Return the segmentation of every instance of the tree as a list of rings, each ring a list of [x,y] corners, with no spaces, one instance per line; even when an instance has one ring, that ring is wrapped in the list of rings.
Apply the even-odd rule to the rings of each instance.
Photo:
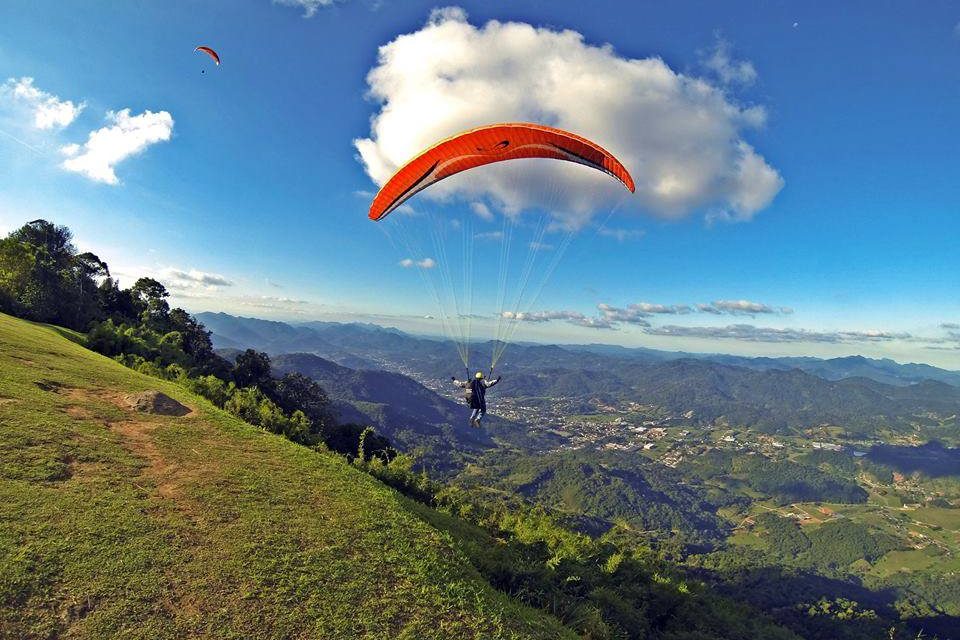
[[[85,252],[73,257],[73,274],[76,281],[78,294],[75,322],[77,328],[89,324],[90,320],[103,318],[102,304],[97,286],[96,278],[102,277],[106,278],[110,275],[108,265],[92,252]]]
[[[168,324],[169,306],[166,300],[169,294],[165,287],[159,282],[152,278],[144,277],[137,280],[131,289],[134,299],[139,302],[141,321],[156,331],[165,332]]]
[[[222,378],[230,377],[231,364],[215,353],[211,338],[211,333],[204,326],[182,309],[176,308],[169,312],[167,321],[169,330],[178,332],[181,337],[183,351],[192,358],[195,368],[202,375],[215,375]]]
[[[0,245],[0,308],[34,320],[59,324],[78,329],[86,329],[92,320],[101,320],[104,316],[96,278],[109,276],[108,266],[94,254],[87,252],[78,254],[72,242],[72,235],[68,228],[56,225],[45,220],[34,220],[11,233]]]
[[[72,279],[76,251],[72,243],[72,235],[67,227],[55,225],[45,220],[39,219],[30,222],[11,233],[8,239],[24,246],[32,257],[26,279],[15,295],[26,317],[35,320],[75,326],[75,314],[64,313],[67,308],[74,309],[76,294],[70,283]]]
[[[117,281],[108,274],[98,287],[100,302],[104,315],[118,324],[135,324],[139,319],[140,309],[138,300],[131,289],[120,289]]]
[[[110,277],[108,265],[97,256],[91,252],[85,252],[74,257],[74,263],[79,268],[81,273],[90,278],[103,276]]]
[[[273,391],[274,401],[285,411],[292,412],[299,409],[307,416],[313,425],[312,432],[322,434],[336,422],[334,417],[330,400],[325,391],[317,382],[297,372],[286,374],[275,382]]]
[[[31,246],[12,237],[7,237],[0,241],[0,311],[16,315],[28,315],[28,311],[24,306],[23,302],[32,283],[32,271],[35,260],[35,256]]]
[[[54,224],[42,219],[37,219],[26,224],[11,233],[10,237],[43,251],[56,270],[69,269],[76,253],[76,249],[72,243],[72,233],[68,227]]]
[[[265,353],[256,351],[252,349],[248,349],[237,355],[233,372],[233,379],[239,388],[256,386],[262,389],[269,389],[271,385],[271,366],[269,356]]]
[[[376,433],[371,427],[354,424],[333,425],[324,436],[324,441],[328,448],[351,458],[355,457],[362,451],[364,460],[374,456],[388,462],[396,453],[392,448],[388,439]]]

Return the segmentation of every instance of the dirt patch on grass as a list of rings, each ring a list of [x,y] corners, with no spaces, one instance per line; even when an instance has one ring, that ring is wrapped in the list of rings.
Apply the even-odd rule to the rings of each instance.
[[[104,400],[121,408],[127,410],[130,408],[121,402],[125,394],[109,389],[95,388],[77,388],[60,385],[60,392],[67,397],[74,400],[85,402]]]
[[[97,420],[122,438],[122,445],[133,454],[146,462],[142,475],[154,485],[156,493],[162,498],[176,501],[175,509],[189,509],[183,502],[182,481],[185,476],[178,463],[165,457],[155,441],[154,431],[165,426],[165,419],[154,415],[157,411],[178,417],[187,416],[194,413],[192,409],[181,404],[159,392],[147,392],[131,395],[115,390],[98,388],[90,389],[57,387],[61,393],[71,399],[84,403],[66,407],[66,413],[76,419]],[[106,402],[122,410],[124,418],[108,417],[95,411],[95,407],[91,407],[91,401],[101,401]],[[140,411],[145,411],[149,415],[141,415]]]
[[[181,487],[176,477],[180,468],[178,464],[165,458],[162,454],[154,441],[152,434],[160,425],[153,422],[130,420],[110,424],[110,429],[123,437],[124,445],[136,455],[144,459],[148,464],[144,473],[153,480],[158,494],[163,498],[176,499],[182,495]]]
[[[69,480],[79,482],[85,481],[90,478],[95,478],[103,475],[109,470],[106,464],[98,462],[83,462],[74,460],[68,463]]]
[[[165,450],[162,438],[166,430],[177,429],[183,420],[193,421],[197,415],[194,410],[172,400],[175,415],[165,415],[153,411],[156,393],[136,394],[105,388],[64,388],[60,394],[75,403],[63,409],[73,418],[87,420],[102,426],[118,437],[120,445],[141,462],[140,470],[129,481],[138,491],[141,498],[146,499],[145,512],[156,518],[159,526],[168,528],[180,541],[182,553],[188,557],[199,553],[209,544],[204,533],[205,510],[188,495],[186,488],[206,471],[208,467],[182,462],[177,453]],[[183,576],[178,569],[169,569],[169,583],[157,602],[170,618],[199,618],[201,613],[191,589],[182,585]],[[65,636],[85,618],[97,604],[83,601],[71,603],[61,611],[61,621],[66,629]],[[84,463],[69,459],[66,472],[71,482],[83,482],[98,475],[105,465],[100,462]],[[166,402],[160,398],[161,411]]]
[[[87,408],[82,406],[73,405],[66,408],[66,413],[71,417],[77,420],[89,420],[94,419],[97,417],[95,413],[91,411]]]

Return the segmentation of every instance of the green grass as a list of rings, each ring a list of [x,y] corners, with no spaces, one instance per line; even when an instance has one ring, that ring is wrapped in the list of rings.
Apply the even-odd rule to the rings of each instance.
[[[743,547],[764,550],[769,546],[757,535],[751,532],[745,531],[739,531],[727,538],[728,543],[737,547]]]
[[[946,530],[954,532],[960,532],[960,509],[949,509],[933,507],[924,507],[911,511],[910,515],[912,519],[925,523],[939,526]]]
[[[915,572],[928,570],[941,560],[921,550],[911,550],[889,551],[885,556],[876,562],[870,572],[884,578],[899,572]]]
[[[71,334],[0,315],[0,638],[115,638],[574,638],[555,619],[521,606],[491,588],[469,562],[450,522],[439,530],[427,522],[446,520],[427,513],[331,454],[318,454],[245,424],[172,384],[137,374],[70,341]],[[121,406],[124,393],[159,389],[195,410],[182,418],[136,415]]]

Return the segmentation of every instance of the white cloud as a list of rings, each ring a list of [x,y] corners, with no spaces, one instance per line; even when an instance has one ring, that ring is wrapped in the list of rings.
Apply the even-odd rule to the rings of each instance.
[[[85,103],[75,103],[69,100],[62,100],[57,96],[44,91],[36,87],[32,77],[22,77],[18,79],[10,78],[0,87],[0,96],[16,101],[24,105],[31,111],[35,128],[46,130],[66,127],[73,122],[85,107]]]
[[[477,233],[473,236],[477,239],[486,240],[499,240],[503,239],[504,235],[502,231],[495,231],[491,232],[485,232]]]
[[[643,326],[648,326],[649,324],[645,318],[649,317],[649,313],[633,308],[620,308],[605,304],[600,304],[598,307],[601,318],[608,322],[626,323]]]
[[[520,312],[503,311],[501,315],[504,319],[533,323],[543,323],[555,321],[564,321],[577,326],[598,329],[615,329],[615,324],[602,317],[589,317],[579,312],[573,311],[554,311]]]
[[[749,85],[756,81],[757,73],[752,63],[748,61],[733,60],[730,43],[717,35],[715,46],[709,57],[704,60],[704,66],[717,74],[723,84],[734,84]]]
[[[606,329],[615,330],[617,329],[615,324],[603,318],[597,317],[586,317],[580,320],[572,320],[571,323],[581,327],[597,329]]]
[[[91,132],[86,143],[81,146],[74,144],[63,146],[60,151],[69,158],[61,165],[67,170],[79,173],[95,181],[113,185],[119,182],[114,170],[117,164],[129,157],[140,153],[153,144],[169,140],[171,136],[174,123],[172,116],[166,111],[155,112],[145,111],[139,115],[131,116],[130,109],[124,109],[118,112],[108,112],[107,119],[112,124]]]
[[[743,131],[763,126],[766,115],[764,108],[738,105],[725,90],[701,78],[675,72],[660,58],[631,59],[619,56],[610,46],[589,46],[579,32],[535,27],[524,23],[491,21],[480,27],[469,24],[462,9],[448,8],[433,11],[427,24],[416,32],[402,35],[380,48],[378,63],[368,74],[369,96],[380,105],[372,119],[370,137],[354,141],[368,175],[382,185],[399,166],[437,140],[474,126],[503,121],[534,121],[569,129],[596,141],[624,162],[637,182],[637,192],[627,206],[672,219],[698,212],[710,212],[715,219],[747,220],[770,203],[783,186],[782,177],[742,137]],[[609,177],[568,163],[547,162],[527,164],[519,175],[516,167],[492,165],[471,173],[468,180],[457,175],[432,187],[424,194],[436,198],[463,197],[475,200],[486,196],[508,213],[557,201],[556,186],[562,184],[564,209],[554,214],[569,226],[583,225],[593,212],[623,203],[625,191]]]
[[[909,333],[901,332],[891,332],[871,329],[873,330],[849,331],[841,331],[836,333],[843,338],[858,341],[875,341],[898,340],[907,340],[913,337]]]
[[[501,313],[503,318],[527,322],[538,323],[547,322],[555,320],[579,320],[585,318],[582,313],[570,311],[550,311],[528,312],[519,312],[505,311]]]
[[[574,324],[594,328],[615,328],[623,324],[651,328],[650,317],[666,315],[680,316],[692,314],[696,311],[719,314],[744,315],[793,313],[790,309],[783,307],[774,307],[744,300],[734,301],[721,300],[707,305],[692,306],[684,304],[667,305],[647,302],[640,302],[619,307],[604,303],[597,304],[597,316],[588,316],[574,311],[548,311],[520,314],[504,312],[503,317],[532,322],[545,322],[553,320],[566,320]],[[712,337],[730,337],[726,335],[718,335],[723,331],[731,332],[746,327],[753,328],[748,325],[735,325],[725,328],[680,327],[672,326],[650,329],[649,333],[661,335],[683,334],[688,331],[696,332],[700,331],[709,332]],[[906,334],[886,334],[882,332],[836,332],[837,339],[860,341],[879,340],[896,337],[901,338]],[[773,329],[764,331],[779,331]]]
[[[639,302],[622,308],[603,303],[599,304],[598,308],[600,316],[610,322],[619,322],[649,327],[649,323],[644,319],[654,315],[664,314],[677,315],[684,315],[692,312],[692,308],[687,305],[666,305],[643,302]]]
[[[783,314],[792,314],[794,309],[787,307],[774,307],[766,304],[745,300],[720,300],[707,304],[698,304],[697,309],[702,312],[718,315],[726,314],[731,315]]]
[[[689,338],[728,339],[749,342],[783,343],[788,342],[813,343],[842,343],[885,342],[899,340],[913,340],[909,333],[897,333],[872,330],[868,331],[844,331],[826,332],[801,329],[761,327],[744,324],[736,324],[723,327],[695,327],[671,325],[645,328],[645,332],[651,335]]]
[[[599,229],[598,234],[602,236],[614,238],[617,242],[622,243],[628,240],[635,240],[644,237],[646,232],[642,230],[624,229],[604,227]]]
[[[211,292],[226,287],[235,285],[232,281],[219,274],[204,272],[194,269],[185,270],[172,267],[162,269],[157,275],[160,281],[170,290],[180,292]]]
[[[547,243],[533,241],[528,244],[529,249],[533,251],[550,251],[556,248],[552,245]]]
[[[416,261],[410,258],[406,258],[400,261],[399,265],[404,268],[418,267],[422,269],[433,269],[437,264],[434,259],[428,257],[418,261]]]
[[[309,18],[315,15],[320,9],[329,7],[335,4],[335,0],[273,0],[275,4],[302,8],[304,11],[303,17]]]
[[[474,214],[486,221],[491,221],[495,218],[487,205],[481,202],[473,202],[470,206]]]
[[[956,37],[960,38],[960,22],[958,22],[954,27],[953,32]]]
[[[284,311],[299,314],[304,313],[303,307],[311,304],[310,301],[290,298],[267,296],[244,296],[236,299],[238,304],[247,307],[277,311]]]

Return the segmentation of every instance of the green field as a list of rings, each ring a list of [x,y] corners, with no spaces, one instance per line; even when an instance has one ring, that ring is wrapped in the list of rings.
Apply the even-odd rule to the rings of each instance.
[[[575,637],[554,619],[519,605],[491,588],[471,565],[449,526],[442,532],[427,522],[443,522],[443,517],[416,506],[332,454],[319,454],[245,424],[174,385],[137,374],[68,340],[61,331],[0,315],[0,638],[34,638],[545,638]],[[123,402],[127,393],[158,389],[193,409],[186,417],[162,417],[133,412]]]
[[[891,551],[873,565],[871,573],[884,577],[900,572],[907,572],[929,570],[939,559],[921,550],[905,550],[903,551]]]
[[[931,507],[924,507],[908,512],[913,519],[921,522],[938,526],[955,533],[960,533],[960,509],[950,509]]]
[[[748,512],[752,516],[771,511],[784,515],[804,512],[813,517],[802,524],[802,531],[809,533],[833,519],[845,518],[868,526],[872,532],[893,537],[903,547],[887,553],[873,563],[868,572],[872,575],[885,578],[901,572],[922,572],[934,575],[942,575],[952,580],[960,568],[960,509],[948,509],[928,507],[909,510],[887,507],[874,503],[863,504],[801,503],[780,507],[767,503],[755,502]],[[764,549],[766,545],[762,537],[758,537],[748,528],[739,530],[727,539],[731,545]],[[924,548],[912,548],[916,543]]]

